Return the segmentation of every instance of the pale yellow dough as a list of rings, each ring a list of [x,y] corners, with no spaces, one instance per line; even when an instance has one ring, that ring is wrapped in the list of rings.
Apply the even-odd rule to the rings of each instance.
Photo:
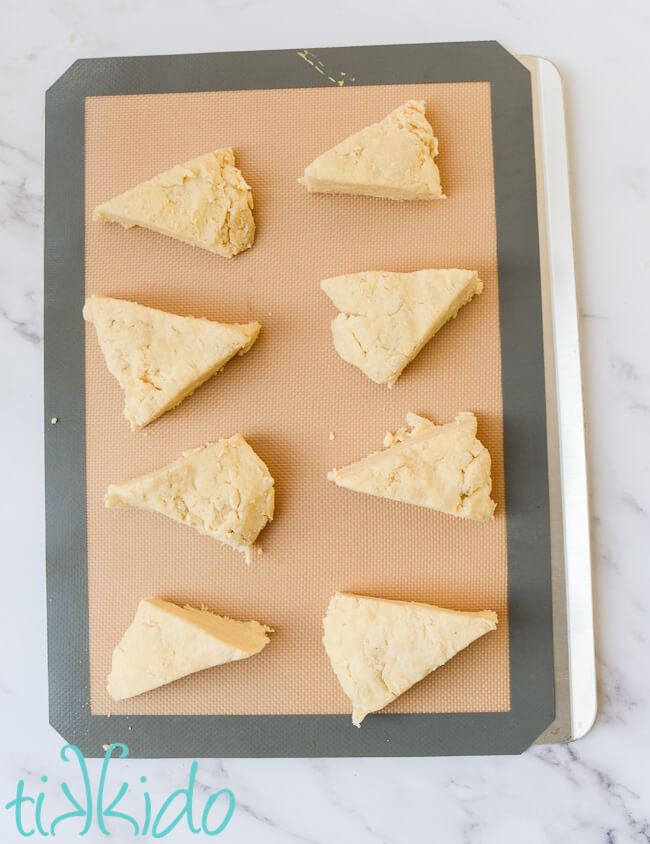
[[[123,388],[125,400],[124,413],[133,430],[140,429],[177,405],[217,372],[234,356],[245,354],[257,339],[261,326],[256,322],[244,324],[226,324],[190,317],[183,317],[123,300],[93,296],[85,302],[83,317],[95,326],[99,342],[109,370]]]
[[[108,678],[108,692],[115,701],[129,698],[159,687],[192,673],[218,665],[247,658],[261,651],[269,641],[267,633],[273,630],[253,620],[242,622],[219,616],[204,609],[195,609],[189,606],[182,607],[166,601],[143,598],[139,604],[133,621],[113,652],[111,673]]]
[[[233,149],[221,148],[170,169],[98,206],[92,219],[119,223],[126,228],[140,226],[229,258],[251,247],[255,236],[252,192],[236,165]]]
[[[483,285],[475,271],[455,269],[426,269],[410,273],[370,271],[339,276],[321,281],[321,287],[341,312],[332,322],[332,332],[336,350],[343,360],[357,367],[376,383],[392,385],[404,369],[445,323],[456,316],[461,307],[482,290]]]
[[[317,158],[305,169],[303,178],[299,180],[311,192],[365,195],[400,200],[435,199],[443,197],[438,168],[434,160],[438,152],[438,143],[426,118],[423,101],[410,100],[393,111],[384,119],[357,132]]]
[[[109,485],[104,504],[110,508],[134,508],[165,515],[246,554],[246,558],[250,561],[250,549],[262,529],[273,518],[274,504],[274,482],[266,466],[240,434],[186,452],[174,463],[120,485]]]
[[[477,423],[474,413],[466,412],[457,414],[454,422],[439,426],[427,419],[412,413],[407,414],[407,422],[412,430],[401,429],[395,434],[387,434],[384,443],[385,449],[345,467],[329,472],[327,478],[342,487],[376,496],[422,506],[453,515],[480,521],[491,519],[496,506],[490,497],[491,487],[491,459],[488,451],[476,437]]]
[[[381,709],[477,639],[497,627],[497,614],[491,611],[463,612],[445,609],[429,604],[382,599],[337,592],[330,602],[324,621],[324,645],[336,676],[353,706],[352,721],[358,728],[367,714]]]

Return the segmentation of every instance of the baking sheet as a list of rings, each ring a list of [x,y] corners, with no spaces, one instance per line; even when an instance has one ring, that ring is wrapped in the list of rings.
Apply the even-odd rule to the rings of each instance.
[[[85,117],[85,292],[135,300],[153,307],[230,322],[256,319],[264,325],[258,343],[179,407],[137,434],[123,419],[121,390],[106,368],[92,325],[86,332],[86,466],[91,712],[98,714],[328,714],[349,712],[350,705],[330,668],[321,643],[323,614],[335,590],[429,602],[464,610],[495,609],[500,627],[390,705],[385,712],[508,711],[509,705],[506,515],[504,493],[499,311],[490,93],[488,82],[369,87],[222,92],[87,98]],[[430,266],[477,269],[485,288],[420,354],[391,390],[377,385],[338,358],[333,348],[329,325],[336,312],[319,287],[320,278],[367,269],[409,271]],[[105,509],[102,497],[108,485],[171,462],[183,450],[239,431],[244,434],[276,478],[276,519],[258,538],[265,553],[246,566],[241,555],[176,523],[149,514]],[[494,522],[479,524],[342,490],[326,481],[327,470],[378,449],[385,431],[403,425],[409,409],[443,423],[470,409],[479,419],[479,437],[492,455],[493,495],[498,507]],[[258,234],[252,250],[229,261],[147,231],[94,222],[91,214],[98,203],[168,167],[223,145],[231,145],[253,191]],[[139,697],[114,703],[105,690],[112,651],[145,595],[206,606],[231,617],[259,619],[276,630],[261,657],[201,672]],[[355,130],[378,120],[410,98],[422,98],[440,144],[439,164],[447,200],[406,204],[365,198],[309,195],[296,181],[307,162]]]
[[[75,63],[47,92],[45,131],[45,437],[48,607],[48,659],[51,723],[87,755],[100,755],[107,740],[126,740],[133,756],[411,755],[521,752],[552,721],[554,713],[545,403],[537,217],[530,78],[524,67],[495,42],[455,43],[90,60]],[[89,587],[92,579],[87,557],[86,416],[85,329],[78,317],[85,297],[85,122],[88,97],[298,88],[297,97],[314,88],[368,86],[368,96],[381,95],[383,85],[487,82],[491,103],[501,358],[504,483],[507,490],[507,582],[509,613],[509,709],[505,711],[387,714],[368,719],[361,731],[352,728],[348,714],[154,715],[92,714],[91,706]],[[385,428],[403,423],[403,416],[392,421],[361,415],[364,427],[377,426],[367,451],[378,447]],[[164,278],[170,255],[162,251],[150,272]],[[339,216],[332,220],[343,257],[346,229]],[[480,437],[488,444],[490,419],[478,412]],[[416,410],[433,415],[429,393],[425,393]],[[299,308],[292,323],[299,328],[309,317]],[[160,249],[187,248],[159,237]],[[279,520],[261,534],[272,542]],[[249,365],[255,350],[228,368]],[[263,438],[250,438],[265,459]],[[327,463],[325,468],[360,455],[355,453]],[[259,247],[233,261],[246,261]],[[111,581],[107,577],[105,600],[110,597]],[[494,490],[501,507],[506,498]],[[207,581],[215,569],[206,565]]]

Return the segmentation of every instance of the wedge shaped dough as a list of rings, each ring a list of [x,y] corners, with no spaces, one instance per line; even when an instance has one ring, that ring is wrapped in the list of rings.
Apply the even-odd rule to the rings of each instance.
[[[497,614],[491,611],[463,612],[444,609],[430,604],[383,599],[337,592],[330,602],[324,621],[324,645],[336,676],[353,706],[352,721],[358,727],[367,714],[381,709],[477,639],[497,627]]]
[[[356,366],[376,383],[392,385],[404,369],[445,323],[456,316],[461,307],[482,290],[483,285],[475,271],[454,269],[426,269],[411,273],[397,273],[373,271],[344,275],[324,280],[320,285],[341,313],[332,321],[332,332],[336,350],[343,360]]]
[[[93,219],[118,223],[127,228],[139,226],[229,258],[251,247],[255,236],[252,192],[236,165],[233,149],[221,148],[170,169],[96,207]]]
[[[273,518],[274,504],[274,482],[266,466],[240,434],[185,452],[174,463],[120,485],[109,485],[104,504],[110,508],[134,508],[165,515],[246,554],[250,561],[250,549],[262,529]]]
[[[435,199],[443,197],[438,168],[434,160],[438,152],[438,143],[426,118],[423,101],[410,100],[393,111],[384,119],[357,132],[317,158],[305,169],[303,178],[299,180],[311,192],[365,195],[400,200]]]
[[[256,322],[244,324],[226,324],[190,317],[182,317],[127,301],[93,296],[86,301],[83,312],[84,318],[95,325],[99,342],[109,370],[123,388],[125,399],[124,413],[133,431],[142,428],[181,402],[218,371],[234,356],[245,354],[257,339],[261,326]]]
[[[476,437],[477,423],[474,413],[466,412],[457,414],[454,422],[439,426],[427,419],[412,413],[407,414],[407,422],[412,430],[400,429],[395,435],[388,433],[384,441],[384,449],[348,466],[329,472],[327,478],[342,487],[376,496],[422,506],[453,515],[483,521],[492,518],[496,505],[491,499],[491,459],[488,451]]]
[[[163,600],[143,599],[139,604],[133,621],[113,652],[111,673],[108,678],[108,692],[115,701],[138,695],[200,670],[249,657],[261,651],[269,641],[267,633],[273,630],[254,620],[243,622],[220,616],[206,610],[184,607]]]

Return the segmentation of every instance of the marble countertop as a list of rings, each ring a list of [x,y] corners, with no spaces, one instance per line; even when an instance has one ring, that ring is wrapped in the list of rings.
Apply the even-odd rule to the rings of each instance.
[[[587,737],[571,745],[537,747],[516,758],[273,760],[199,760],[197,790],[233,789],[238,804],[222,839],[234,842],[305,842],[309,844],[443,841],[447,843],[650,842],[650,791],[646,766],[650,742],[650,674],[648,666],[650,595],[650,362],[648,333],[650,153],[650,113],[648,109],[650,12],[644,0],[580,3],[526,0],[476,0],[444,6],[421,0],[359,2],[295,0],[188,0],[172,2],[4,0],[0,62],[0,290],[1,416],[6,478],[0,489],[3,534],[4,604],[0,618],[1,794],[9,802],[21,777],[36,790],[42,774],[61,779],[60,738],[47,723],[42,465],[42,383],[41,124],[44,90],[78,57],[401,42],[497,39],[513,52],[542,55],[557,63],[566,85],[593,522],[600,714]],[[154,803],[188,781],[189,760],[143,760],[122,762],[125,778],[146,775]],[[1,841],[19,840],[11,815],[0,807]],[[116,825],[113,841],[133,840],[131,829]],[[46,812],[65,810],[65,801],[53,794]],[[97,774],[99,760],[90,760],[91,775]],[[92,831],[85,840],[105,840]]]

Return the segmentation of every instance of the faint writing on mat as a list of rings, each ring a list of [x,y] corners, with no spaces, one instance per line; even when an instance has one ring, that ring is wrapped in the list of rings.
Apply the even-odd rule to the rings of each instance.
[[[355,78],[348,75],[342,71],[335,75],[333,71],[329,70],[323,62],[314,54],[307,50],[296,51],[299,56],[319,73],[334,84],[341,86],[347,83],[354,82]]]

